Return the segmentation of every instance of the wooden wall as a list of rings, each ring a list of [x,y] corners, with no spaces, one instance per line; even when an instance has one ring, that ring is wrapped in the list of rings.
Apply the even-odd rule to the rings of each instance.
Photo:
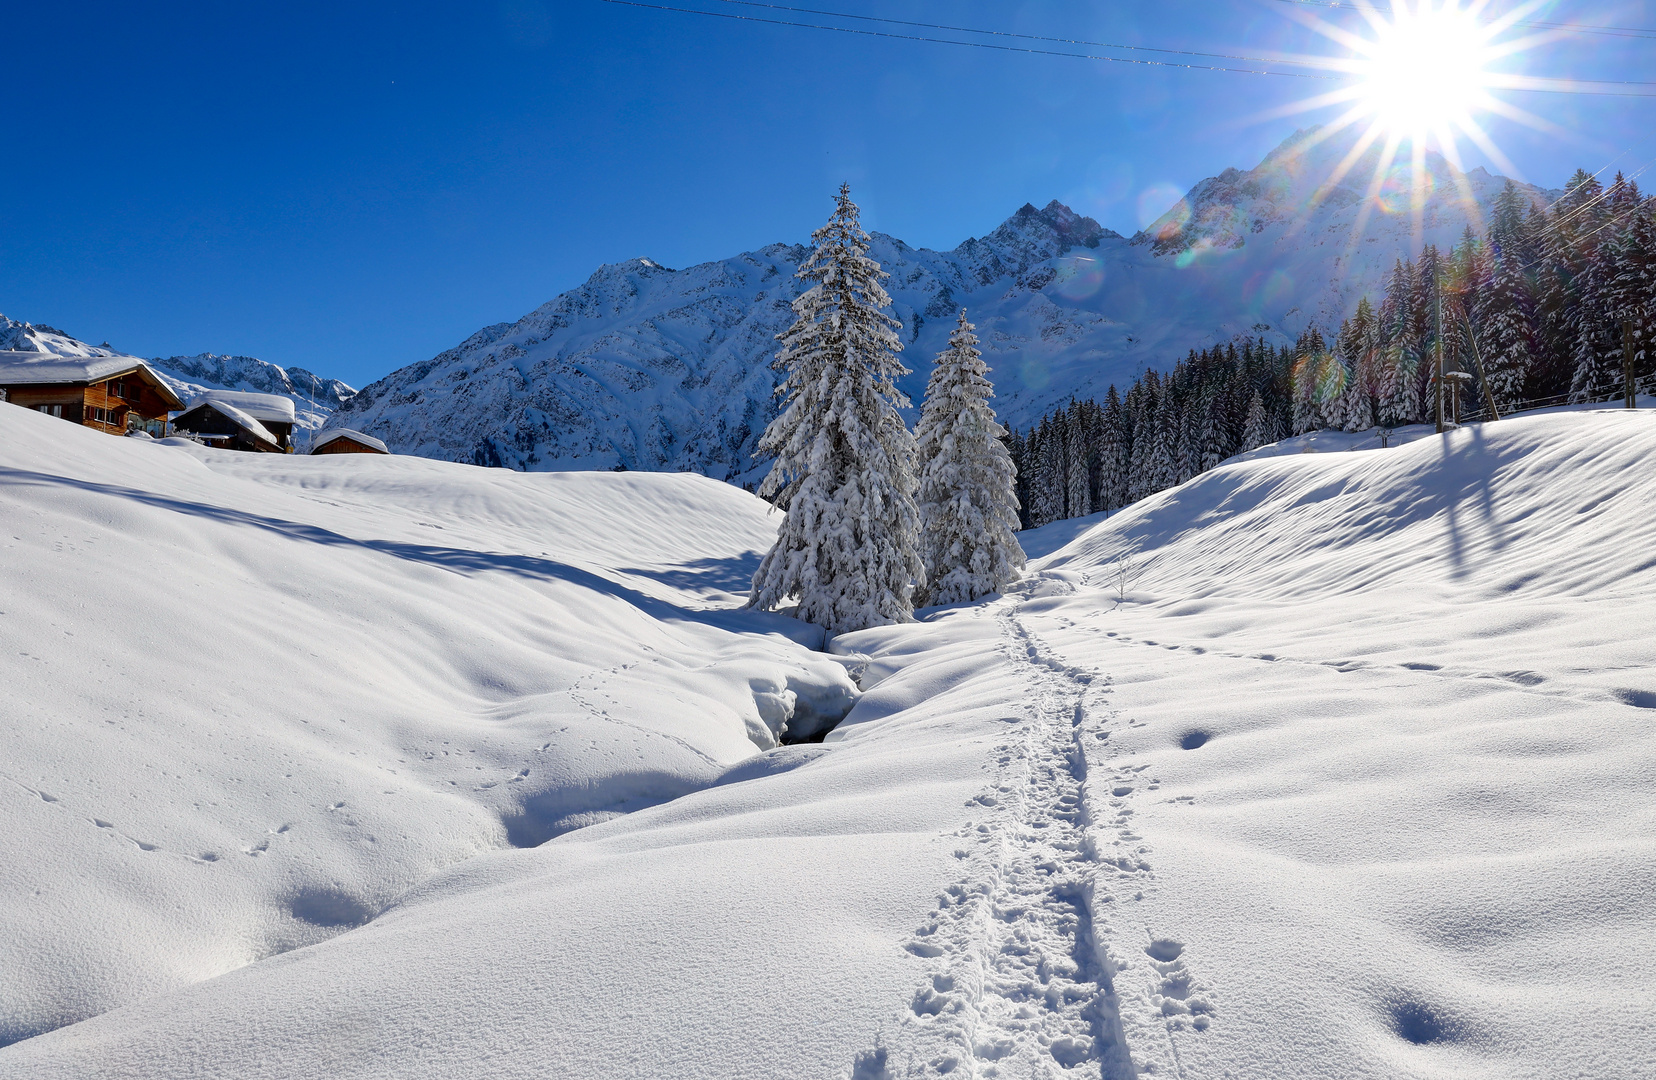
[[[321,447],[314,450],[314,454],[322,455],[333,454],[378,454],[382,452],[360,444],[344,437],[334,439]]]

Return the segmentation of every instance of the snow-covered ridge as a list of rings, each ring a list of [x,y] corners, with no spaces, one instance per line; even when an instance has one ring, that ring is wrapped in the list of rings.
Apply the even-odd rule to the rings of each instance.
[[[917,402],[930,364],[962,306],[979,327],[1002,418],[1022,428],[1071,396],[1101,398],[1110,382],[1124,385],[1146,366],[1167,367],[1193,349],[1256,333],[1285,344],[1312,322],[1333,330],[1364,293],[1377,293],[1395,259],[1414,256],[1426,240],[1448,247],[1469,223],[1476,228],[1502,181],[1478,170],[1460,177],[1441,157],[1428,156],[1421,187],[1428,199],[1418,226],[1407,206],[1411,181],[1397,170],[1368,198],[1373,162],[1365,158],[1339,185],[1325,183],[1349,146],[1339,137],[1313,145],[1315,132],[1299,132],[1247,174],[1233,169],[1202,183],[1152,228],[1128,240],[1055,201],[1040,209],[1026,204],[992,232],[944,252],[913,248],[896,238],[876,233],[871,254],[885,266],[912,373],[901,388]],[[525,470],[620,468],[698,472],[751,485],[761,473],[751,458],[773,410],[775,335],[788,326],[803,246],[778,244],[676,271],[644,258],[600,267],[588,281],[514,322],[488,326],[452,349],[379,379],[344,406],[334,422],[375,432],[399,452]]]
[[[314,431],[322,426],[340,405],[352,398],[357,391],[339,380],[322,377],[300,367],[287,368],[253,357],[206,353],[145,360],[184,402],[209,389],[283,395],[294,402],[296,432]],[[128,355],[106,343],[94,347],[50,326],[15,321],[0,314],[0,349],[44,353],[70,358],[124,357]]]

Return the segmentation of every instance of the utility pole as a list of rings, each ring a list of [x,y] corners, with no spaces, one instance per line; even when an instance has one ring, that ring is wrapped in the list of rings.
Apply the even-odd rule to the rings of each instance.
[[[1445,431],[1444,414],[1444,373],[1443,360],[1441,279],[1435,283],[1434,331],[1435,373],[1434,378],[1435,392],[1436,433],[1441,434]]]
[[[1634,328],[1632,318],[1623,319],[1622,328],[1623,345],[1622,351],[1624,374],[1625,408],[1635,409],[1635,388],[1633,350]]]
[[[1491,420],[1500,420],[1497,406],[1489,385],[1486,372],[1477,348],[1475,336],[1469,317],[1463,307],[1460,312],[1467,332],[1468,341],[1484,397],[1490,409]]]

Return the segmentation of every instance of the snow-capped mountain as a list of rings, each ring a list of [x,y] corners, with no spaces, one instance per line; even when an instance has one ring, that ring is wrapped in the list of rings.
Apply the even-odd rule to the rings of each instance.
[[[1378,147],[1330,183],[1352,143],[1297,132],[1251,171],[1229,170],[1200,184],[1150,228],[1128,239],[1054,201],[1041,210],[1026,204],[991,233],[944,252],[913,248],[893,237],[874,233],[872,253],[889,272],[895,313],[906,326],[909,396],[917,398],[959,308],[965,307],[979,328],[1004,420],[1023,427],[1068,397],[1098,395],[1149,366],[1169,366],[1189,351],[1246,334],[1289,341],[1310,323],[1333,329],[1364,293],[1377,293],[1394,260],[1417,253],[1423,242],[1451,245],[1469,223],[1476,229],[1505,181],[1479,168],[1464,174],[1433,154],[1416,181],[1407,163],[1377,171]],[[488,326],[451,349],[378,380],[340,408],[333,422],[377,433],[399,452],[527,470],[606,468],[689,470],[749,484],[759,475],[751,453],[774,408],[773,337],[790,323],[804,245],[780,244],[675,271],[644,257],[601,267],[584,283],[516,321]],[[1531,199],[1549,200],[1557,194],[1525,186]],[[1410,212],[1417,189],[1422,212]]]
[[[204,354],[145,360],[185,402],[207,389],[239,390],[282,395],[295,401],[297,431],[320,429],[339,406],[352,398],[357,391],[337,379],[324,378],[300,367],[285,368],[253,357]],[[0,314],[0,350],[14,350],[77,357],[128,356],[106,342],[95,347],[51,326],[15,321]]]
[[[284,367],[252,357],[203,354],[152,359],[149,363],[173,384],[176,391],[186,399],[206,389],[244,390],[287,396],[295,402],[297,431],[313,431],[322,427],[338,407],[353,397],[357,391],[339,380],[321,377],[301,367]]]

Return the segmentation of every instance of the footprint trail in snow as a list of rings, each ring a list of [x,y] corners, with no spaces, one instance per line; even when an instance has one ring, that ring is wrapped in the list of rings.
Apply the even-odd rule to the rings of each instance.
[[[1207,1029],[1212,1010],[1181,958],[1182,943],[1149,935],[1127,909],[1153,885],[1147,849],[1131,828],[1132,798],[1148,785],[1133,767],[1114,765],[1105,750],[1113,715],[1103,704],[1109,682],[1097,672],[1074,668],[1055,660],[1019,617],[1020,598],[1010,596],[998,614],[1006,655],[1028,686],[1022,715],[1008,715],[1006,736],[996,745],[996,775],[972,803],[983,812],[956,835],[956,855],[968,869],[945,893],[907,947],[912,953],[935,961],[926,982],[915,991],[908,1019],[915,1054],[891,1075],[990,1077],[1036,1077],[1179,1075],[1173,1031]]]

